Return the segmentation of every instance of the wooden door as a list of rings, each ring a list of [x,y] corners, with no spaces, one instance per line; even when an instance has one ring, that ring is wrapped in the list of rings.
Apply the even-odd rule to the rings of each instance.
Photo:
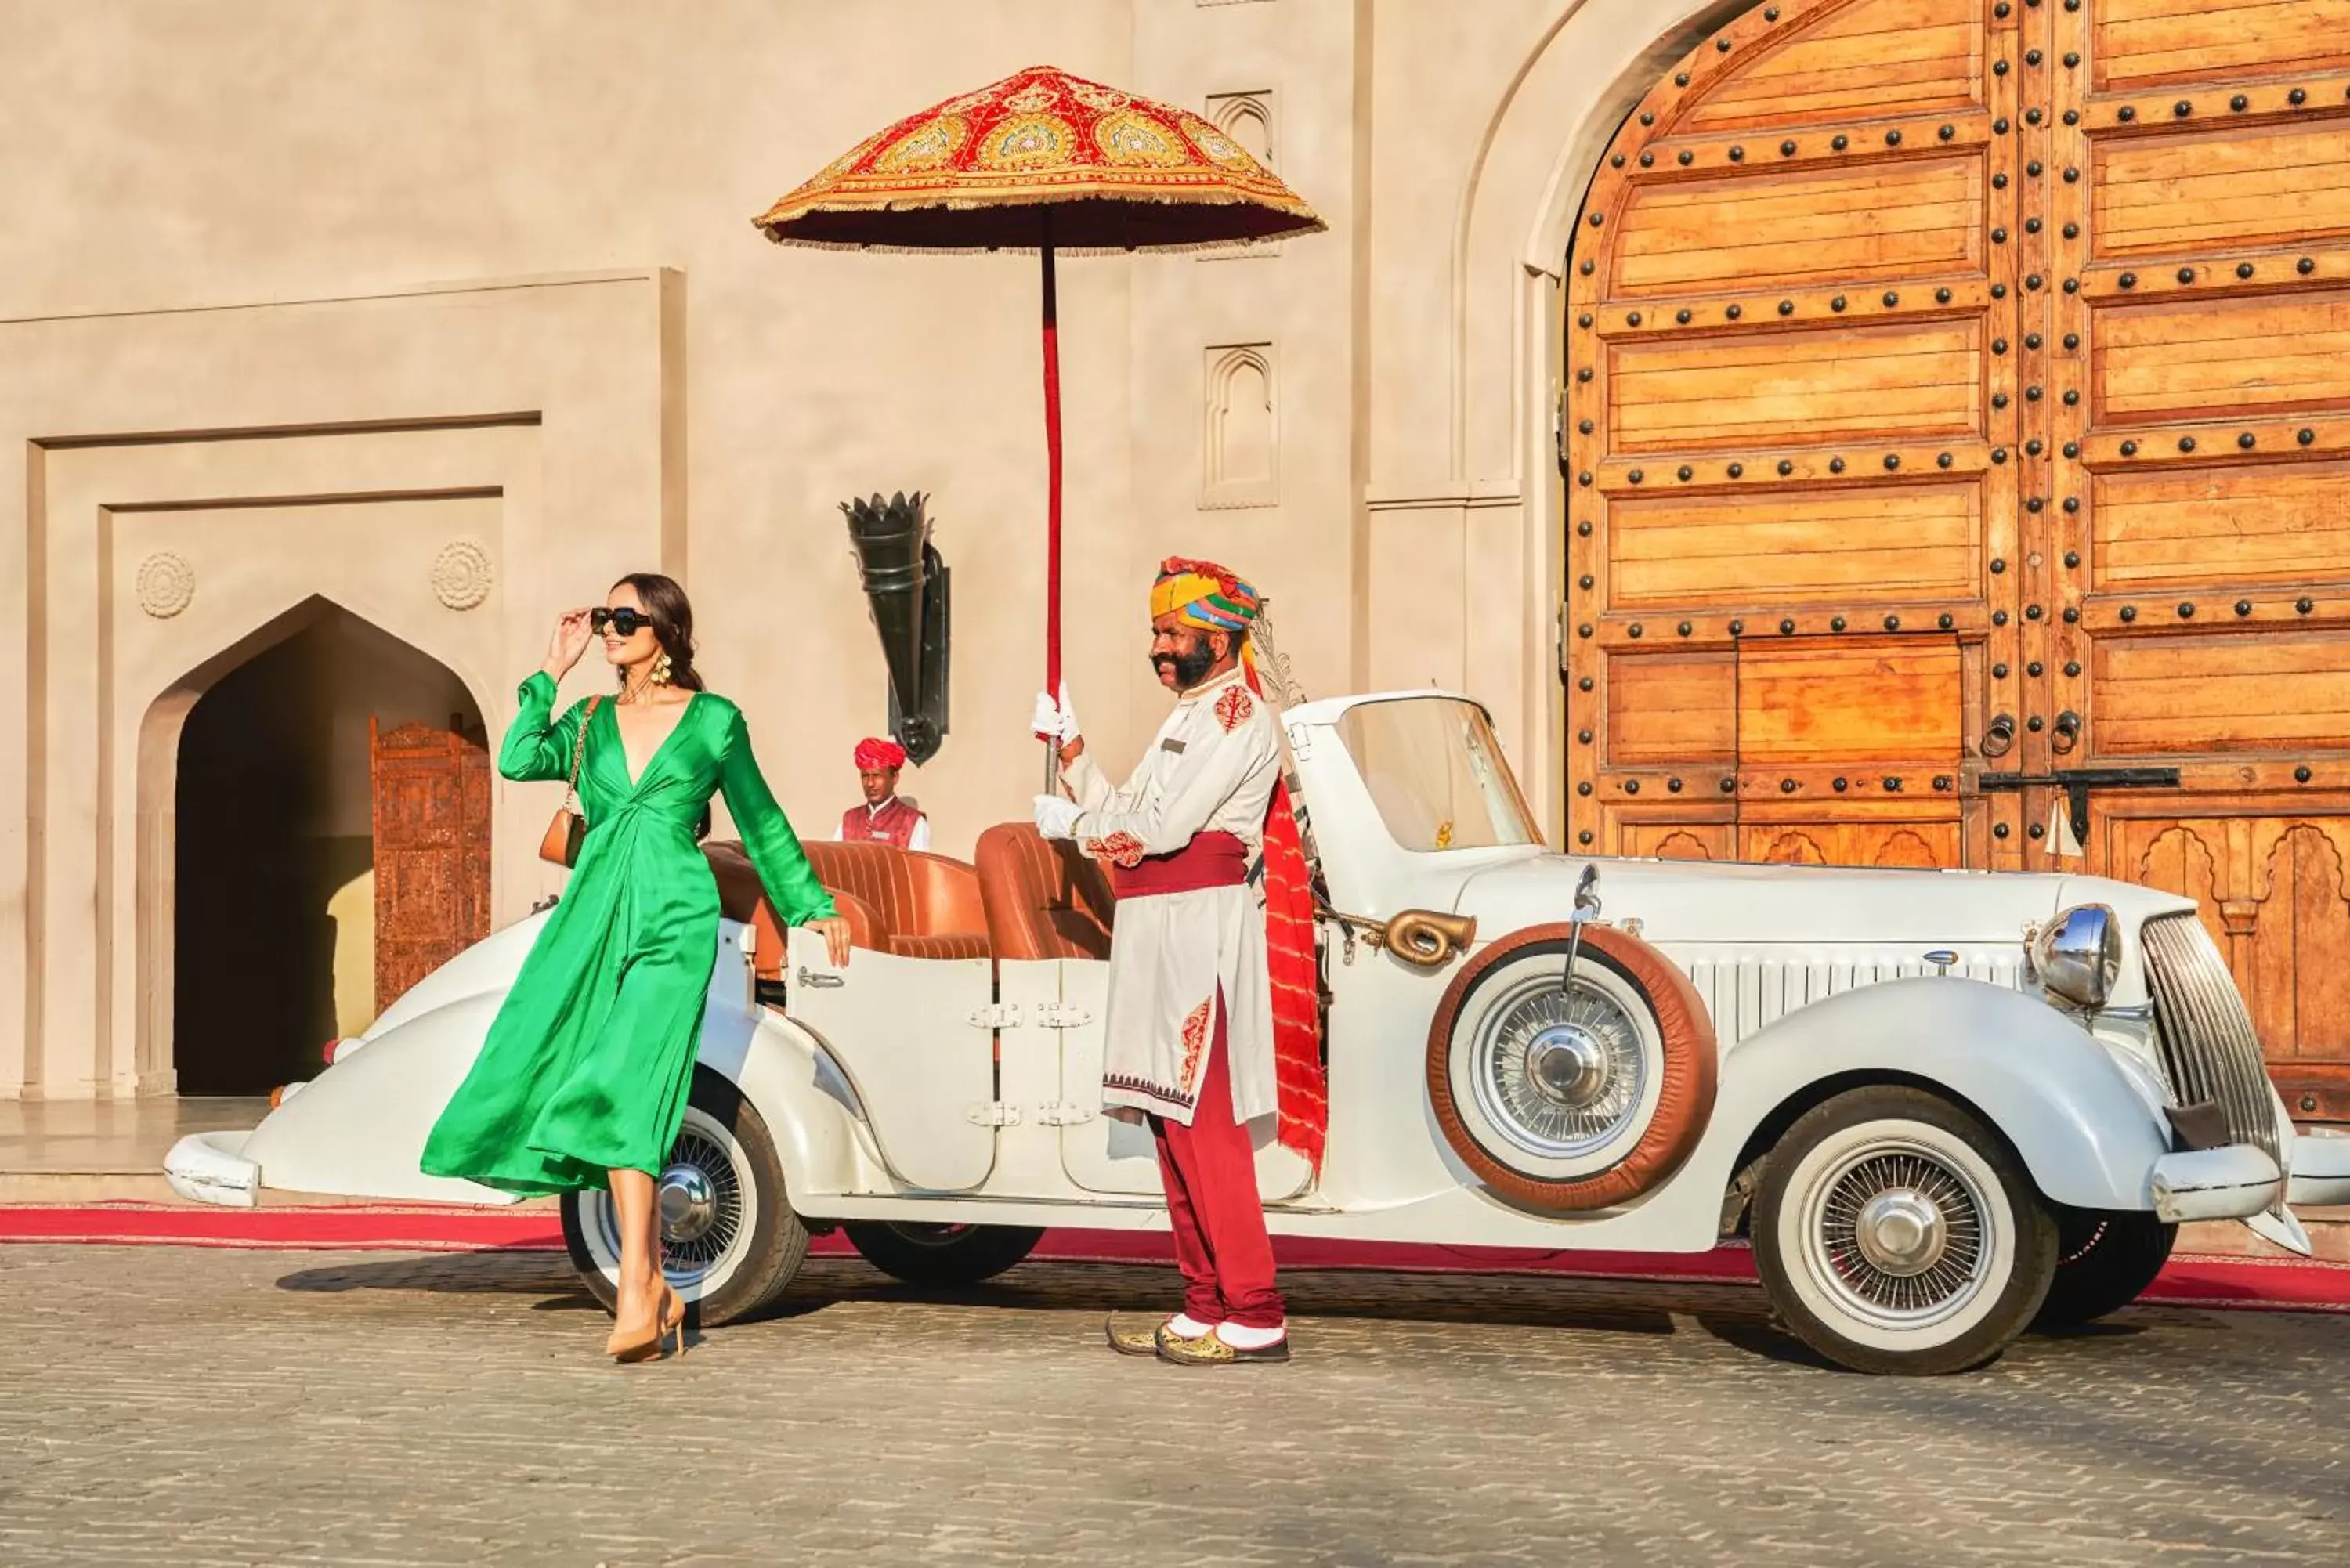
[[[452,715],[447,729],[412,722],[384,732],[369,719],[375,885],[375,992],[379,1011],[442,963],[489,933],[489,763],[484,737],[466,731],[460,715]]]
[[[1571,258],[1562,433],[1570,524],[1565,671],[1570,687],[1570,842],[1616,853],[2082,868],[2192,894],[2236,968],[2290,1106],[2304,1117],[2350,1120],[2350,0],[1787,0],[1754,8],[1697,47],[1635,108],[1594,182]],[[2045,836],[2063,793],[2042,782],[1990,794],[1983,775],[2175,767],[2178,785],[2094,792],[2079,859]]]
[[[2084,715],[2080,753],[2087,762],[2177,764],[2183,788],[2168,794],[2098,798],[2086,846],[2092,869],[2195,896],[2247,994],[2276,1079],[2295,1116],[2350,1121],[2350,0],[2096,0],[2032,9],[2025,39],[2058,66],[2044,80],[2051,162],[2080,176],[2044,185],[2049,272],[2065,282],[2046,295],[2050,334],[2080,346],[2052,359],[2049,495],[2062,531],[2050,538],[2051,595],[2081,616],[2036,710]]]

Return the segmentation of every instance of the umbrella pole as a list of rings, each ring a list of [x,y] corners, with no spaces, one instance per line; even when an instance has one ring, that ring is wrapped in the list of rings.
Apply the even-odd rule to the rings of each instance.
[[[1055,272],[1050,215],[1046,213],[1042,248],[1042,335],[1043,379],[1048,474],[1045,691],[1057,701],[1061,688],[1061,567],[1063,473]],[[1047,741],[1044,788],[1047,794],[1058,791],[1058,737]]]

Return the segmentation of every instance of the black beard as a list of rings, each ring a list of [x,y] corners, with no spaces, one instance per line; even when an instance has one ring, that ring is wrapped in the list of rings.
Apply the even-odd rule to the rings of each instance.
[[[1170,655],[1153,655],[1151,660],[1154,670],[1163,672],[1172,670],[1178,691],[1188,691],[1198,686],[1206,679],[1215,663],[1215,656],[1204,639],[1201,639],[1183,653]]]

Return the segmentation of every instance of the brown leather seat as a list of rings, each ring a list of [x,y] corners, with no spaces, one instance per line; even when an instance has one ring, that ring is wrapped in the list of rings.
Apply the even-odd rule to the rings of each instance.
[[[705,841],[702,846],[719,888],[722,917],[752,924],[755,931],[754,966],[755,978],[762,981],[781,981],[786,949],[785,937],[754,867],[738,841]],[[837,912],[850,922],[852,945],[877,951],[889,950],[886,944],[889,933],[879,914],[869,903],[835,888],[832,893]]]
[[[972,866],[947,857],[872,843],[813,842],[803,845],[820,881],[833,893],[860,899],[878,912],[882,929],[879,950],[921,958],[986,958],[992,951],[978,877]]]
[[[1044,840],[1030,823],[1006,823],[987,829],[979,838],[975,858],[989,936],[999,960],[1107,959],[1115,899],[1107,874],[1069,842]]]

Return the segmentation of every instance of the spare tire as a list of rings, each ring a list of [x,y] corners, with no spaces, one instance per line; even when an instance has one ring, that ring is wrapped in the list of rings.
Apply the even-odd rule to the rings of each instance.
[[[1710,1120],[1716,1091],[1717,1042],[1705,1005],[1682,971],[1655,947],[1615,927],[1586,925],[1571,984],[1562,971],[1573,928],[1559,924],[1527,928],[1495,941],[1456,975],[1436,1012],[1427,1048],[1427,1085],[1438,1122],[1453,1151],[1488,1188],[1522,1204],[1556,1211],[1589,1210],[1625,1202],[1661,1182],[1693,1152]]]

